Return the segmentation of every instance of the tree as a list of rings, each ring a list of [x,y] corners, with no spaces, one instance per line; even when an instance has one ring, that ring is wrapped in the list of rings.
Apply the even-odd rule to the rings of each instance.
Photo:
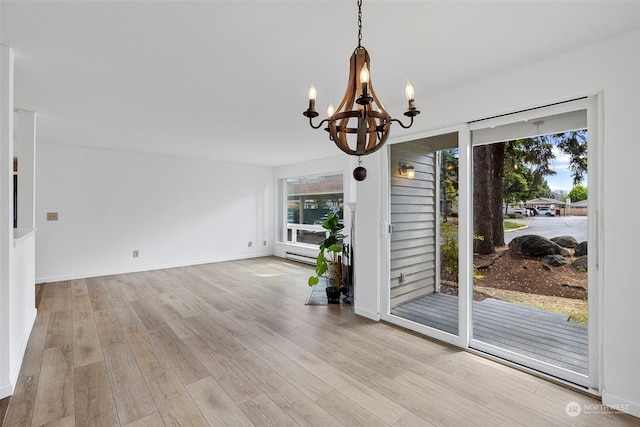
[[[492,239],[495,246],[505,246],[504,233],[503,214],[502,210],[504,189],[503,174],[504,176],[505,146],[504,142],[499,144],[493,144],[492,150],[492,164],[491,171],[493,183],[493,187],[490,193],[492,216],[494,219],[492,222]]]
[[[529,184],[529,192],[526,196],[526,199],[531,199],[539,197],[551,197],[551,192],[545,179],[546,176],[555,175],[555,171],[551,169],[551,162],[555,157],[553,150],[554,146],[547,136],[540,136],[535,138],[530,138],[517,140],[516,143],[521,145],[520,149],[523,154],[523,159],[527,166],[528,174],[527,180]]]
[[[581,183],[583,180],[584,174],[587,173],[587,150],[588,150],[586,130],[578,130],[580,131],[575,131],[556,134],[554,136],[557,142],[557,146],[560,151],[570,156],[570,168],[574,186]]]
[[[578,202],[583,200],[587,200],[588,196],[588,191],[586,187],[582,185],[578,184],[573,187],[570,191],[564,198],[565,202],[567,198],[570,198],[571,202]]]
[[[502,225],[502,182],[505,147],[505,143],[496,143],[477,146],[473,148],[473,165],[474,193],[473,197],[474,215],[474,235],[478,235],[481,239],[474,239],[474,253],[485,254],[495,252],[495,245],[504,245],[504,231]],[[500,225],[496,227],[499,218]]]
[[[480,254],[487,254],[495,252],[495,246],[504,245],[502,207],[505,202],[514,203],[519,196],[526,200],[538,197],[551,197],[551,191],[545,177],[556,173],[551,167],[551,161],[555,159],[554,148],[570,156],[570,167],[574,181],[581,180],[586,170],[587,162],[586,131],[575,131],[484,145],[474,147],[473,156],[474,168],[473,172],[474,184],[474,234],[483,238],[474,242],[474,251]],[[522,187],[523,179],[527,184],[529,189],[518,194]]]
[[[504,167],[503,178],[503,198],[505,205],[505,214],[510,204],[515,204],[527,199],[529,191],[530,172],[525,163],[525,154],[518,140],[514,141],[509,141],[505,143],[505,158],[503,163]]]
[[[452,208],[452,203],[458,194],[458,159],[456,155],[457,149],[449,149],[439,151],[440,160],[440,185],[442,201],[443,217],[443,222],[447,222],[447,214]]]
[[[505,203],[515,203],[539,197],[551,197],[551,191],[544,176],[556,174],[551,168],[550,163],[554,157],[553,144],[545,137],[538,137],[508,141],[505,145],[505,150],[503,184],[504,190],[503,198]]]
[[[510,171],[505,168],[505,175],[503,180],[504,184],[504,197],[505,207],[507,211],[509,206],[520,202],[527,199],[529,188],[527,180],[522,174],[515,171]]]

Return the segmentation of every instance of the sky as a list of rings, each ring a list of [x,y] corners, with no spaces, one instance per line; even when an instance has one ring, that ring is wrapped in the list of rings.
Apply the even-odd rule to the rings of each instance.
[[[556,158],[552,162],[552,168],[556,173],[556,175],[552,175],[545,177],[546,180],[551,191],[557,191],[562,190],[568,193],[573,187],[573,179],[571,175],[571,171],[569,170],[570,156],[561,152],[554,146],[553,152]],[[587,186],[587,178],[585,173],[585,178],[581,184]]]

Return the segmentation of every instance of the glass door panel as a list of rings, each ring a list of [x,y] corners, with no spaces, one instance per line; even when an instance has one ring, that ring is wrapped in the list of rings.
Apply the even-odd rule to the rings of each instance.
[[[473,228],[473,293],[471,347],[514,362],[581,385],[589,385],[589,348],[588,303],[589,285],[587,244],[588,236],[587,196],[588,192],[587,159],[588,148],[587,109],[542,114],[505,124],[482,127],[478,123],[472,132]]]
[[[458,297],[458,147],[458,133],[454,132],[393,145],[390,149],[390,296],[389,305],[391,315],[452,335],[458,335],[459,330]]]

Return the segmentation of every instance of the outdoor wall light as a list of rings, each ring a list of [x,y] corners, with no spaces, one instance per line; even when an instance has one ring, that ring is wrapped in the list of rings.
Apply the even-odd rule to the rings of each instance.
[[[401,175],[406,176],[406,178],[410,179],[414,179],[415,175],[415,168],[412,166],[404,164],[400,164],[400,169]]]

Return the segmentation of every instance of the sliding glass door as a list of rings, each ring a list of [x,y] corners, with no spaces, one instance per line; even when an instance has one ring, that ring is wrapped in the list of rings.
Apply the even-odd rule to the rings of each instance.
[[[459,272],[460,256],[459,199],[459,131],[455,130],[393,145],[390,149],[390,231],[389,237],[390,259],[390,282],[388,302],[389,314],[410,327],[426,330],[441,339],[456,343],[460,341],[460,325]]]
[[[485,121],[472,124],[473,251],[474,255],[472,317],[470,347],[583,386],[591,386],[595,383],[590,376],[590,324],[594,314],[589,311],[589,300],[597,297],[596,279],[589,272],[589,204],[597,202],[597,190],[593,189],[589,163],[589,142],[593,140],[588,118],[588,99]]]
[[[597,388],[599,275],[597,255],[599,180],[596,97],[574,101],[471,123],[455,132],[449,132],[392,145],[389,158],[389,283],[385,319],[426,334],[584,387]]]

